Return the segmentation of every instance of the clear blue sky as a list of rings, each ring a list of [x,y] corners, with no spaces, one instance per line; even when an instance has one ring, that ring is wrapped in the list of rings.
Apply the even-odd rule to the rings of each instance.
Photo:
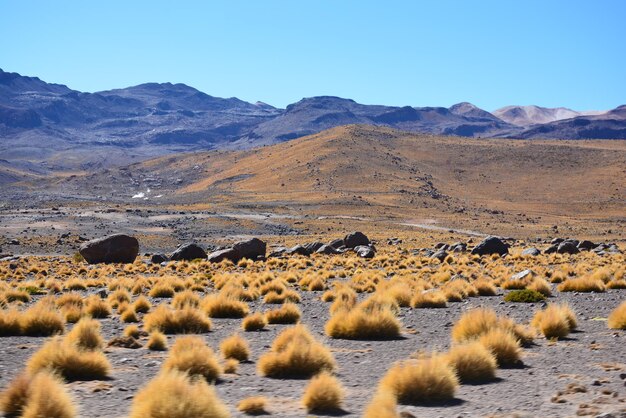
[[[214,96],[259,100],[281,107],[308,96],[333,95],[352,98],[363,103],[422,106],[449,106],[460,101],[469,101],[490,111],[507,104],[536,104],[544,106],[565,106],[577,109],[608,109],[626,103],[626,0],[462,1],[248,1],[60,1],[0,0],[0,69],[38,77],[84,91],[96,91],[150,82],[182,82]]]

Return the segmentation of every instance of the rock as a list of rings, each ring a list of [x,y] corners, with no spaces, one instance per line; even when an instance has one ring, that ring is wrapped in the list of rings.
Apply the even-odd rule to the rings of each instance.
[[[510,280],[522,280],[526,278],[529,278],[535,275],[534,271],[530,269],[526,269],[522,271],[515,274],[511,276]]]
[[[366,246],[370,244],[370,241],[366,235],[361,232],[353,232],[345,236],[343,240],[344,244],[347,248],[354,248],[360,246]]]
[[[304,247],[309,253],[310,254],[314,253],[320,248],[324,245],[322,242],[317,241],[315,242],[309,243],[304,245]]]
[[[577,246],[579,250],[584,251],[589,251],[596,247],[596,244],[588,240],[582,240],[584,241],[579,242]]]
[[[362,246],[357,246],[353,249],[359,257],[369,259],[369,258],[373,258],[375,255],[375,251],[373,247],[369,246],[361,245]]]
[[[550,246],[545,250],[544,251],[545,254],[549,254],[556,253],[558,248],[559,244],[554,244]]]
[[[550,244],[559,244],[565,240],[562,238],[555,238],[551,240]]]
[[[440,249],[432,254],[431,257],[431,258],[435,258],[442,262],[445,260],[448,255],[448,254],[444,249]]]
[[[9,245],[20,245],[20,241],[16,239],[13,239],[8,242]]]
[[[307,256],[311,254],[310,253],[303,245],[299,244],[289,249],[286,252],[286,254],[291,254],[289,255],[295,254]]]
[[[471,252],[471,254],[484,255],[496,254],[503,255],[508,254],[508,245],[498,238],[493,236],[490,236],[475,246]]]
[[[155,254],[151,256],[151,262],[155,264],[160,264],[169,260],[169,259],[166,255],[162,254]]]
[[[207,256],[207,261],[217,263],[223,261],[224,259],[228,259],[234,263],[241,259],[240,253],[236,249],[232,248],[225,248],[227,249],[218,250],[211,253]]]
[[[537,256],[541,253],[540,250],[534,247],[529,247],[531,248],[524,249],[521,254],[525,256]]]
[[[318,254],[324,254],[328,255],[337,254],[341,254],[341,251],[340,251],[333,247],[329,245],[323,245],[315,251]]]
[[[261,257],[265,257],[266,251],[267,246],[265,242],[257,238],[253,238],[245,241],[241,241],[233,245],[233,249],[238,252],[240,258],[246,258],[251,260],[255,260]]]
[[[286,248],[288,247],[277,247],[279,248],[275,248],[269,255],[269,257],[279,257],[285,254],[288,249]]]
[[[436,249],[442,249],[446,250],[448,248],[447,244],[440,242],[433,247]]]
[[[109,341],[107,345],[110,347],[112,346],[116,347],[120,347],[132,349],[137,349],[143,347],[136,339],[131,336],[119,336],[121,337],[116,337]]]
[[[390,245],[398,245],[402,243],[402,240],[398,238],[394,237],[393,237],[389,239],[388,238],[387,244]]]
[[[467,250],[467,246],[465,243],[459,242],[451,245],[449,249],[454,252],[458,253],[460,252],[464,252]]]
[[[207,254],[203,248],[198,245],[194,243],[187,243],[180,246],[174,251],[170,257],[171,260],[175,261],[179,261],[183,260],[190,261],[196,259],[203,259],[207,258]]]
[[[342,239],[337,239],[333,240],[328,244],[329,246],[334,248],[337,249],[341,247],[345,246],[344,240]]]
[[[576,243],[572,241],[564,241],[559,244],[558,243],[557,253],[562,254],[576,254],[580,252],[580,251],[576,245]]]
[[[106,237],[89,241],[81,245],[79,252],[82,256],[89,264],[106,263],[133,263],[139,252],[139,243],[137,239],[131,236],[123,234],[115,234]]]

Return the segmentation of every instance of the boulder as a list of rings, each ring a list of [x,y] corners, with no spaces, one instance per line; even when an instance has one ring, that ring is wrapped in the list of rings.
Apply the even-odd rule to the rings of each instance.
[[[133,263],[139,252],[139,243],[137,239],[131,236],[123,234],[115,234],[106,237],[89,241],[81,245],[79,252],[82,256],[89,264],[106,263]]]
[[[284,253],[289,254],[291,254],[289,255],[295,254],[307,256],[311,254],[310,253],[303,245],[299,244],[289,249]]]
[[[354,250],[358,257],[369,259],[369,258],[373,258],[375,255],[375,251],[373,247],[369,246],[362,245],[360,246],[355,246]]]
[[[545,249],[544,252],[545,254],[549,254],[556,253],[558,248],[559,244],[554,244]]]
[[[535,274],[533,270],[529,269],[526,269],[522,271],[512,275],[509,279],[514,281],[518,280],[522,280],[526,278],[530,278],[534,276]]]
[[[558,245],[557,249],[557,253],[562,254],[576,254],[580,252],[580,251],[576,245],[576,243],[572,241],[564,241],[559,244]]]
[[[190,261],[196,259],[204,259],[208,256],[205,250],[198,245],[194,243],[187,243],[180,246],[174,251],[170,257],[171,260],[175,261],[179,261],[183,260]]]
[[[334,240],[333,240],[328,244],[329,246],[334,248],[337,249],[345,246],[344,240],[342,239],[336,239]]]
[[[265,257],[266,253],[266,248],[267,246],[265,242],[257,238],[252,238],[252,239],[244,241],[239,242],[233,245],[233,249],[239,253],[240,258],[246,258],[251,260],[255,260],[261,257]]]
[[[445,260],[448,255],[448,253],[444,250],[446,249],[439,249],[439,250],[435,252],[429,257],[434,258],[435,258],[442,262]]]
[[[234,263],[239,261],[242,258],[240,254],[236,249],[232,248],[228,248],[220,250],[214,251],[207,255],[207,260],[210,262],[218,263],[226,259],[230,260]]]
[[[508,254],[508,245],[506,244],[500,239],[496,237],[490,236],[482,241],[472,249],[471,254],[484,255],[496,254],[503,255]]]
[[[160,264],[169,260],[169,259],[166,255],[162,254],[153,254],[151,257],[151,262],[155,264]]]
[[[315,251],[318,254],[324,254],[328,255],[337,254],[341,254],[341,251],[340,251],[333,247],[329,245],[323,245]]]
[[[284,255],[288,249],[289,248],[281,246],[274,249],[274,250],[270,252],[269,257],[279,257]]]
[[[579,242],[577,246],[579,250],[584,251],[589,251],[596,247],[597,245],[592,242],[588,240],[584,240],[580,242]]]
[[[322,242],[316,241],[317,242],[307,243],[309,244],[304,244],[304,248],[309,252],[309,254],[315,253],[318,249],[324,245]]]
[[[524,249],[521,254],[525,256],[537,256],[541,253],[540,250],[534,247],[529,248],[525,249]]]
[[[346,235],[343,240],[344,244],[347,248],[354,248],[360,246],[368,246],[370,243],[370,241],[366,235],[361,232],[356,231]]]

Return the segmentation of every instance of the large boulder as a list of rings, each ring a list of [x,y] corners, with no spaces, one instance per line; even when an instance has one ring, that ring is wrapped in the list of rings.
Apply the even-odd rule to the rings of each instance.
[[[318,248],[315,252],[318,254],[324,254],[329,255],[338,254],[342,254],[340,253],[342,252],[335,248],[330,245],[322,245],[322,246]]]
[[[311,254],[308,249],[304,246],[300,244],[298,244],[293,247],[289,248],[285,253],[291,255],[295,254],[307,256]]]
[[[332,240],[328,245],[333,248],[338,249],[342,247],[345,247],[345,244],[343,239],[334,239],[336,240]]]
[[[203,248],[198,245],[194,243],[187,243],[180,246],[171,254],[170,259],[174,261],[179,261],[183,260],[190,261],[196,259],[205,259],[207,256],[207,254]]]
[[[153,254],[151,257],[151,262],[155,264],[160,264],[169,260],[167,256],[163,254]]]
[[[137,239],[131,236],[123,234],[115,234],[105,237],[89,241],[81,245],[79,252],[89,264],[106,263],[130,263],[134,262],[139,252],[139,243]]]
[[[589,251],[598,246],[592,242],[588,240],[584,240],[580,242],[579,242],[577,246],[579,250],[584,251]]]
[[[350,248],[354,248],[360,246],[368,246],[370,243],[370,241],[366,235],[361,232],[353,232],[346,235],[343,240],[345,247]]]
[[[477,245],[472,249],[471,254],[484,255],[498,254],[502,256],[503,255],[508,254],[508,245],[506,244],[500,239],[496,237],[490,236],[485,239]]]
[[[354,250],[358,257],[365,258],[367,259],[372,258],[375,256],[375,250],[373,247],[364,245],[360,245],[355,247]]]
[[[233,249],[238,252],[240,258],[246,258],[251,260],[255,260],[259,258],[265,257],[266,251],[267,246],[265,242],[257,238],[253,238],[245,241],[241,241],[233,245]]]
[[[577,245],[578,244],[573,241],[564,241],[559,244],[558,245],[557,250],[556,252],[560,254],[576,254],[580,252],[580,251],[577,246]]]
[[[242,258],[240,254],[236,249],[232,248],[225,248],[227,249],[218,250],[208,254],[207,259],[209,262],[213,262],[217,263],[222,261],[226,259],[232,261],[233,263],[237,262]]]

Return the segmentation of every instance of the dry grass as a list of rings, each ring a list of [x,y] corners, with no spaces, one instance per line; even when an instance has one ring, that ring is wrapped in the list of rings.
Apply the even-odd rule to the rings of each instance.
[[[499,367],[503,367],[514,366],[519,364],[521,360],[521,351],[520,343],[513,333],[504,329],[494,328],[485,333],[480,337],[479,341],[483,346],[491,351],[495,357]]]
[[[576,327],[577,323],[576,317],[574,313],[568,305],[559,305],[551,304],[544,310],[536,312],[531,322],[531,324],[541,332],[547,339],[558,338],[564,338]]]
[[[497,288],[490,280],[483,279],[473,282],[474,287],[480,296],[493,296],[497,295]]]
[[[13,380],[0,397],[0,408],[6,416],[17,416],[31,418],[72,418],[76,416],[76,407],[60,379],[47,372],[40,372],[34,375],[22,374]]]
[[[203,312],[196,308],[188,307],[178,310],[173,310],[165,305],[160,305],[144,317],[144,327],[148,332],[157,330],[167,334],[205,333],[211,330],[212,324],[210,320],[205,316]]]
[[[0,311],[0,336],[16,336],[21,334],[20,313],[16,310],[13,309],[9,310],[4,310]]]
[[[330,371],[334,370],[336,366],[335,360],[328,348],[316,341],[304,325],[296,325],[281,332],[274,341],[269,352],[262,355],[258,362],[258,370],[261,375],[276,378],[306,378],[325,370]]]
[[[144,296],[143,295],[138,297],[132,305],[135,312],[140,313],[145,313],[149,312],[152,306],[148,299]]]
[[[222,372],[219,362],[212,349],[206,345],[202,338],[195,336],[184,336],[177,339],[173,345],[167,358],[162,367],[163,371],[175,370],[187,373],[192,376],[201,376],[210,382],[216,381],[219,376]]]
[[[323,372],[313,377],[305,389],[302,399],[303,404],[309,413],[320,413],[340,411],[343,400],[345,391],[338,379],[327,372]]]
[[[223,368],[223,372],[227,374],[235,374],[237,371],[240,363],[238,360],[230,358],[225,360]]]
[[[129,325],[124,329],[123,334],[123,335],[128,337],[132,337],[136,339],[140,337],[141,336],[141,332],[138,326],[136,325]]]
[[[248,314],[249,310],[247,303],[243,302],[228,295],[222,294],[218,294],[216,295],[210,295],[203,299],[201,303],[201,308],[210,318],[243,318]]]
[[[158,351],[167,351],[167,337],[162,333],[158,331],[152,331],[149,336],[146,346],[149,350]]]
[[[251,415],[263,415],[268,414],[267,409],[267,399],[262,396],[252,396],[254,397],[249,397],[242,400],[237,404],[237,410],[246,414]]]
[[[380,382],[380,390],[392,392],[401,404],[419,404],[449,400],[453,399],[459,384],[456,374],[441,355],[433,355],[416,360],[409,360],[397,363],[392,366]]]
[[[566,280],[558,285],[557,289],[562,292],[605,292],[605,286],[602,280],[594,278],[590,276],[584,276],[577,278],[571,278]]]
[[[93,318],[105,318],[111,315],[111,306],[107,301],[100,298],[96,296],[92,296],[87,299],[85,311],[87,314]]]
[[[259,312],[256,312],[245,317],[242,321],[242,328],[246,331],[255,331],[262,330],[268,323],[265,315]]]
[[[533,334],[511,320],[503,317],[498,317],[493,309],[487,308],[477,308],[464,313],[452,328],[452,340],[458,343],[475,339],[492,330],[497,329],[503,330],[512,333],[520,342],[525,344],[531,342],[533,338]]]
[[[230,417],[227,407],[222,403],[215,392],[214,388],[201,379],[193,379],[185,373],[173,371],[167,371],[159,374],[137,393],[133,400],[130,418],[226,418]]]
[[[86,350],[96,350],[101,349],[104,345],[104,339],[100,333],[101,325],[99,321],[89,318],[82,318],[79,322],[75,324],[71,331],[65,336],[66,341],[77,346],[78,348]]]
[[[391,309],[386,307],[367,310],[359,306],[347,312],[340,312],[333,314],[325,326],[325,330],[326,334],[333,338],[350,339],[391,339],[400,336],[401,324],[395,314]]]
[[[235,359],[241,362],[248,360],[250,355],[250,348],[248,342],[244,338],[237,334],[235,334],[223,340],[220,344],[220,350],[224,358],[229,359]]]
[[[397,401],[395,395],[389,390],[378,390],[371,401],[366,407],[363,418],[399,418],[400,416],[397,412]]]
[[[20,319],[21,334],[29,336],[48,336],[56,334],[60,334],[64,332],[64,319],[58,311],[51,304],[39,302],[21,314]]]
[[[92,380],[105,379],[108,375],[110,371],[110,365],[105,355],[99,351],[88,351],[80,350],[76,345],[62,340],[58,337],[54,337],[49,340],[37,351],[33,355],[27,362],[27,370],[31,375],[43,370],[48,370],[58,374],[67,380],[71,381],[76,380]]]
[[[301,315],[301,311],[295,304],[291,303],[284,303],[280,308],[268,311],[265,315],[266,319],[269,324],[293,324],[297,323],[300,319]]]
[[[612,329],[622,329],[622,330],[626,329],[626,301],[624,301],[615,309],[611,313],[608,318],[607,323],[608,327]]]
[[[437,290],[438,291],[433,291],[419,292],[415,294],[411,300],[411,307],[416,308],[445,308],[447,305],[447,299],[446,295],[442,292]]]
[[[454,370],[456,374],[462,383],[473,383],[490,381],[494,379],[497,366],[497,361],[493,354],[484,346],[478,342],[472,342],[454,346],[450,350],[445,357],[449,364]]]

